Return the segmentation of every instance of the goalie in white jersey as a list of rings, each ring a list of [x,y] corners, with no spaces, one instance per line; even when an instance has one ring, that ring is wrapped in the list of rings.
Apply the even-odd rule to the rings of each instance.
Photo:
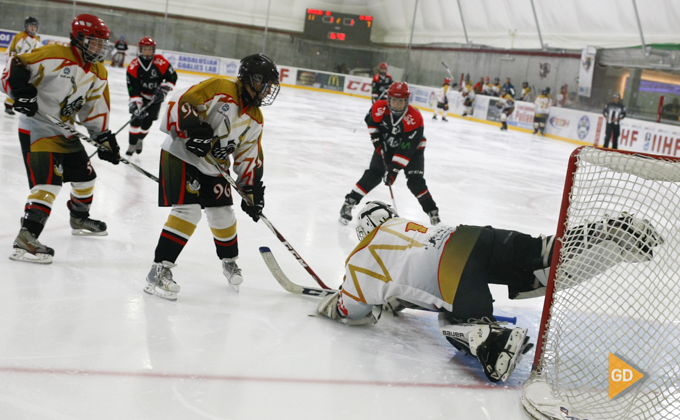
[[[346,260],[344,281],[341,290],[324,298],[318,307],[319,313],[348,325],[371,324],[377,322],[384,307],[396,312],[405,308],[423,309],[439,312],[440,331],[457,349],[478,358],[488,379],[494,382],[508,379],[520,355],[531,347],[528,343],[527,330],[522,328],[509,329],[498,324],[493,316],[493,299],[488,284],[507,284],[510,300],[544,296],[552,255],[554,236],[535,237],[515,231],[497,229],[490,226],[448,226],[440,224],[434,227],[398,217],[391,207],[381,202],[370,202],[361,210],[357,234],[361,241]],[[619,218],[608,218],[569,230],[565,235],[576,235],[578,246],[569,250],[569,259],[562,261],[562,269],[570,273],[579,272],[579,277],[592,278],[622,261],[633,262],[649,261],[653,256],[652,248],[664,242],[649,222],[624,213]],[[604,259],[601,255],[618,257]]]

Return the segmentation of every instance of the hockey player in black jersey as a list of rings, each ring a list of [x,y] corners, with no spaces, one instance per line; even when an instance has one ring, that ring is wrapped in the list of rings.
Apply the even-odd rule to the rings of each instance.
[[[130,97],[129,104],[129,111],[135,118],[130,122],[129,145],[126,155],[130,156],[134,153],[141,153],[143,140],[147,134],[153,122],[158,118],[160,107],[168,92],[174,88],[178,76],[170,64],[161,54],[155,54],[156,43],[151,37],[144,37],[140,40],[138,57],[131,62],[127,70],[127,84]]]
[[[383,61],[379,66],[379,73],[374,75],[372,83],[372,102],[374,103],[380,99],[385,99],[384,96],[388,88],[392,85],[393,81],[392,76],[387,72],[388,68],[387,64]]]
[[[437,207],[424,180],[424,153],[426,142],[422,114],[408,103],[411,92],[406,82],[394,82],[387,91],[387,98],[375,102],[365,119],[375,149],[368,168],[352,190],[346,197],[340,212],[340,222],[347,225],[352,219],[352,210],[360,200],[383,180],[388,186],[393,184],[402,168],[406,176],[408,188],[418,200],[423,210],[429,216],[431,225],[437,225],[440,221]]]

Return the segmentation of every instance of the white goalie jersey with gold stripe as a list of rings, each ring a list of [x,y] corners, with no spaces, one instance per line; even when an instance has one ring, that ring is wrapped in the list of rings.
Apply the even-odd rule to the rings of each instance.
[[[376,228],[360,242],[347,259],[345,266],[345,276],[337,309],[345,316],[355,319],[359,319],[367,315],[374,305],[384,305],[389,297],[396,297],[427,309],[438,310],[442,307],[450,312],[464,266],[476,240],[476,236],[468,239],[459,235],[453,246],[451,238],[456,237],[456,228],[440,224],[434,227],[402,218],[392,218]]]
[[[180,120],[186,117],[182,114],[195,111],[200,121],[210,124],[216,137],[223,137],[214,143],[212,153],[219,162],[228,168],[233,160],[233,169],[238,176],[237,183],[242,187],[255,185],[261,180],[263,169],[263,155],[261,145],[263,121],[262,113],[258,107],[249,106],[244,109],[240,97],[240,82],[234,82],[218,76],[206,80],[187,89],[177,92],[169,102],[160,130],[168,134],[161,148],[195,167],[208,176],[220,176],[219,171],[204,158],[199,157],[188,151],[185,146],[187,139],[186,132],[180,128]]]

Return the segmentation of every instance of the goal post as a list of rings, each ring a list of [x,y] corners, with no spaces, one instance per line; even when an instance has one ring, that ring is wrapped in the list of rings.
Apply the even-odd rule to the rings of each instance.
[[[638,153],[581,146],[573,152],[569,161],[545,301],[531,376],[523,386],[522,402],[529,415],[540,420],[573,420],[680,419],[680,159]],[[639,373],[633,381],[633,372]]]

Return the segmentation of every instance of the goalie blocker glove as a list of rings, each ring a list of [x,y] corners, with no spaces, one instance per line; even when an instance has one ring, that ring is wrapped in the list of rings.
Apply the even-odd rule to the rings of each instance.
[[[245,187],[244,191],[251,200],[253,205],[248,204],[247,200],[242,200],[241,205],[242,210],[252,218],[256,223],[259,219],[265,204],[264,201],[264,192],[265,188],[260,181],[259,185]]]
[[[37,95],[37,89],[31,84],[29,84],[25,87],[12,90],[12,95],[15,101],[14,106],[14,110],[30,117],[34,116],[38,110]]]
[[[99,133],[99,135],[93,140],[101,146],[97,150],[98,157],[103,160],[110,162],[116,165],[120,163],[120,149],[118,145],[114,134],[109,130]]]
[[[210,151],[212,147],[214,132],[213,128],[206,122],[202,122],[198,125],[187,129],[186,132],[189,139],[186,143],[185,146],[188,151],[199,157],[205,157]]]

